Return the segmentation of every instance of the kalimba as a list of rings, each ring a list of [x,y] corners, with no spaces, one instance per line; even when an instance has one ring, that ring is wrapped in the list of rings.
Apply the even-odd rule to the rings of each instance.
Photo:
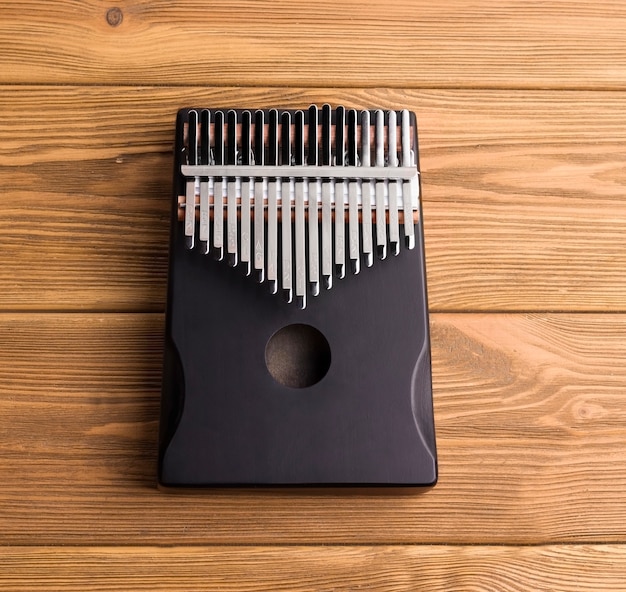
[[[177,113],[174,186],[159,453],[159,485],[165,487],[270,486],[295,485],[421,486],[434,484],[437,478],[416,118],[409,112],[324,107],[299,110],[184,109]]]

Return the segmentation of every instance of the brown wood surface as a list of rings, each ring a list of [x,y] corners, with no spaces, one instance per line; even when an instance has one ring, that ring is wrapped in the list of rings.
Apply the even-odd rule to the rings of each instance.
[[[155,548],[63,548],[19,547],[7,549],[0,557],[0,589],[15,592],[33,592],[53,589],[80,592],[125,592],[187,590],[218,590],[226,592],[255,592],[271,590],[293,592],[315,590],[349,592],[356,590],[409,592],[428,590],[441,592],[480,591],[518,592],[522,590],[558,590],[564,592],[595,592],[603,590],[624,590],[626,580],[625,547],[613,545],[561,545],[518,548],[481,546],[450,547],[421,546],[261,547],[183,547],[171,549]]]
[[[39,0],[26,0],[0,5],[0,82],[12,82],[156,84],[273,85],[393,86],[399,88],[433,87],[564,88],[624,88],[626,84],[626,7],[618,0],[591,2],[570,0],[522,1],[456,0],[438,3],[421,0],[356,0],[312,2],[308,0],[212,1],[122,0],[118,2],[59,0],[48,4]]]
[[[0,2],[0,547],[0,590],[385,590],[626,590],[626,88],[626,7],[619,0],[522,2],[393,0],[389,2],[273,0],[245,1],[84,0]],[[156,457],[170,215],[174,116],[180,106],[305,107],[313,102],[414,110],[418,116],[432,335],[435,412],[440,469],[439,485],[424,493],[370,491],[220,491],[173,495],[155,490]]]

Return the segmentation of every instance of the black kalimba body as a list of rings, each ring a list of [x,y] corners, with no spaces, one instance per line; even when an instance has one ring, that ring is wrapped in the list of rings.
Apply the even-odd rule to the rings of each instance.
[[[416,120],[409,111],[358,111],[326,106],[299,111],[269,110],[182,109],[177,117],[173,207],[159,451],[159,484],[163,487],[275,486],[433,486],[437,478]]]

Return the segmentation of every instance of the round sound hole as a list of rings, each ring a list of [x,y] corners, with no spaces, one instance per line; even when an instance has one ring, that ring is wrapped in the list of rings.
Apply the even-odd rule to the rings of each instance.
[[[291,324],[277,331],[268,341],[265,352],[265,359],[268,370],[271,375],[278,383],[291,388],[304,388],[312,386],[322,380],[329,370],[331,362],[331,351],[328,341],[320,331],[310,325],[302,324]]]

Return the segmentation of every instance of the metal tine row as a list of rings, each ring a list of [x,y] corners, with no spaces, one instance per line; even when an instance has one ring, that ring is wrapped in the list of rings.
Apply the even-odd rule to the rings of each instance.
[[[203,253],[213,252],[217,259],[224,259],[225,250],[230,266],[241,264],[247,276],[254,270],[257,281],[267,281],[273,294],[280,288],[285,299],[290,302],[295,298],[300,309],[306,306],[307,294],[318,296],[321,282],[328,289],[332,286],[333,274],[342,279],[346,272],[346,253],[352,273],[359,274],[362,255],[367,266],[373,265],[374,241],[379,258],[385,259],[388,245],[394,255],[400,251],[399,202],[404,216],[404,234],[408,249],[415,245],[411,180],[342,177],[330,179],[315,174],[315,166],[358,167],[410,167],[415,165],[411,144],[410,118],[407,110],[400,113],[400,161],[398,157],[398,117],[395,111],[383,112],[356,111],[338,107],[333,114],[329,104],[320,109],[313,105],[308,111],[282,112],[275,110],[251,112],[191,110],[188,116],[187,165],[234,165],[281,166],[311,167],[311,174],[304,178],[283,174],[279,178],[266,176],[190,177],[186,179],[184,205],[185,242],[188,248],[194,248],[196,198],[199,192],[200,217],[198,239]],[[226,211],[226,237],[224,233],[224,207]],[[376,227],[372,224],[375,211]]]

